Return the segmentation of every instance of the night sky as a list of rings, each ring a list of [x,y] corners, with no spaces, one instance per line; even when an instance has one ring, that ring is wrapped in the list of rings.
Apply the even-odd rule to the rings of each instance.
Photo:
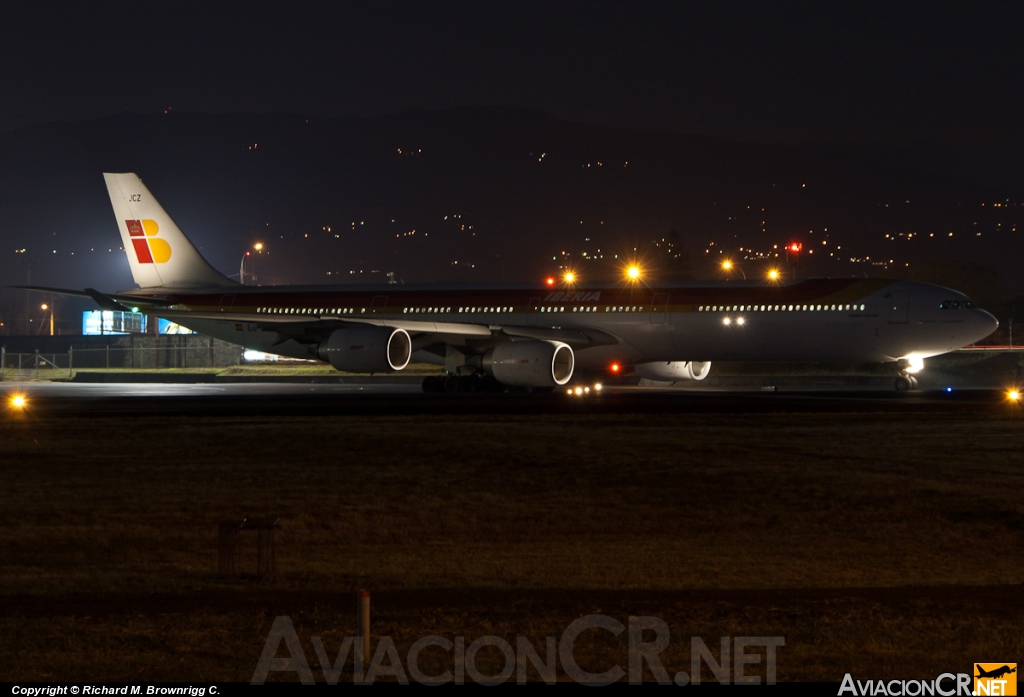
[[[1024,58],[1021,4],[928,5],[858,4],[531,2],[377,2],[357,4],[157,3],[70,3],[0,9],[0,287],[22,283],[115,290],[132,287],[99,172],[137,170],[210,261],[225,274],[237,273],[241,252],[266,236],[278,265],[262,262],[264,283],[336,283],[390,270],[407,281],[533,279],[557,270],[559,254],[651,242],[678,230],[700,278],[716,273],[718,250],[771,250],[798,238],[822,247],[827,233],[846,265],[806,265],[806,274],[846,276],[888,272],[935,256],[993,267],[1002,278],[1000,302],[1024,292],[1015,261],[1024,253],[1024,176],[1018,164],[1024,151]],[[0,293],[0,323],[29,306],[6,290]],[[420,147],[422,140],[433,144],[421,163],[398,159],[399,147]],[[970,289],[970,269],[956,277],[918,278]],[[474,134],[470,153],[453,123],[461,118]],[[599,174],[588,167],[610,157],[621,170]],[[433,233],[429,245],[404,237],[414,229]],[[472,217],[473,240],[451,224]],[[265,150],[248,151],[263,136],[277,138]],[[352,128],[364,133],[365,143],[344,143]],[[875,270],[877,258],[894,264]]]
[[[271,11],[251,3],[68,3],[23,11],[6,2],[0,10],[0,131],[46,120],[76,121],[129,111],[157,114],[169,106],[184,112],[289,112],[323,117],[382,114],[409,108],[445,108],[490,104],[539,108],[566,119],[612,126],[714,135],[743,140],[756,140],[945,134],[1015,137],[1022,121],[1021,5],[1008,3],[933,4],[875,3],[780,5],[773,3],[619,3],[599,2],[417,3],[374,2],[355,5],[289,3]]]

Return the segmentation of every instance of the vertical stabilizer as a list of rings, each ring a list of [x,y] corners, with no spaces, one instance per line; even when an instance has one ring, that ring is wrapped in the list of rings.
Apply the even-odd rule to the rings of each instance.
[[[155,199],[135,173],[103,173],[134,281],[142,288],[168,287],[173,288],[189,288],[237,285],[218,272],[206,261]]]

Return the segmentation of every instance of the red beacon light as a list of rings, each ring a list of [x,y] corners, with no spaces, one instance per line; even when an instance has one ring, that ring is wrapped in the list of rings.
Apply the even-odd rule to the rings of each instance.
[[[548,277],[545,282],[547,286],[553,286],[555,283],[555,278],[553,277]]]
[[[617,363],[612,363],[609,367],[609,369],[612,373],[617,374],[621,371],[621,366]]]
[[[798,242],[793,242],[788,246],[788,250],[792,253],[800,253],[802,250],[802,244]]]

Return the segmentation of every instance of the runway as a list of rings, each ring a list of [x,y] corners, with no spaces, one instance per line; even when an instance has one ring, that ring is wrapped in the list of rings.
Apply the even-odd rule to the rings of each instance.
[[[545,414],[612,413],[635,414],[740,414],[819,412],[831,413],[896,412],[915,413],[926,412],[947,413],[989,411],[1000,414],[1020,407],[999,390],[915,391],[901,394],[890,390],[845,390],[781,392],[677,389],[610,386],[582,395],[569,395],[560,390],[550,394],[423,394],[417,385],[385,383],[339,384],[275,383],[181,384],[5,382],[0,385],[0,392],[8,399],[17,393],[26,397],[25,413],[39,419],[48,415],[105,416],[153,413],[182,415],[328,415]]]

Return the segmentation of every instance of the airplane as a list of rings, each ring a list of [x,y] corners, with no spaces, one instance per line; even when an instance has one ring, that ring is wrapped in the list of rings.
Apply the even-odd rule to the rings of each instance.
[[[978,666],[979,675],[974,676],[978,678],[990,678],[997,679],[1009,674],[1016,673],[1016,667],[1012,668],[1008,665],[1003,665],[1003,666],[990,671],[986,671]]]
[[[704,380],[716,361],[897,362],[896,390],[916,388],[913,373],[927,357],[949,352],[982,339],[998,328],[998,321],[957,291],[918,282],[847,278],[756,281],[646,282],[635,268],[620,282],[476,285],[244,286],[222,275],[205,260],[134,172],[103,174],[136,288],[106,295],[91,288],[81,291],[34,287],[30,289],[92,298],[103,310],[139,312],[173,321],[186,328],[257,351],[325,362],[340,371],[378,373],[400,371],[413,361],[444,366],[445,375],[424,378],[424,392],[514,388],[540,391],[563,387],[581,373],[622,373],[631,368],[643,379],[672,382]]]

